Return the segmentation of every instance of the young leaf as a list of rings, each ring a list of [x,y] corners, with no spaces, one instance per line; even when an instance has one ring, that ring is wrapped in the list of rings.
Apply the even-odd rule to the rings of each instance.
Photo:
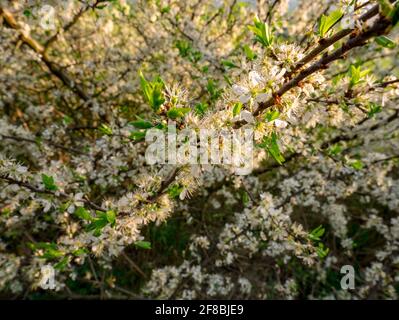
[[[97,218],[90,224],[86,227],[86,230],[89,231],[93,231],[93,235],[99,237],[97,236],[101,235],[102,230],[108,223],[108,221],[105,216],[101,216],[103,217]]]
[[[108,136],[111,136],[113,133],[112,128],[111,128],[107,125],[106,124],[102,124],[99,128],[99,131],[104,134]]]
[[[369,118],[374,117],[376,114],[381,112],[382,110],[382,106],[371,102],[368,107],[368,114],[367,114]]]
[[[378,0],[380,6],[380,10],[383,16],[389,18],[391,16],[393,9],[393,7],[389,0]]]
[[[221,62],[227,69],[238,68],[238,66],[234,64],[234,63],[229,60],[222,60],[222,62]]]
[[[37,243],[32,243],[29,245],[31,249],[36,251],[36,250],[40,249],[44,252],[43,253],[40,257],[40,258],[48,260],[52,260],[57,259],[64,256],[64,253],[59,250],[57,244],[55,243],[39,242]]]
[[[56,264],[54,265],[54,269],[61,270],[65,269],[65,268],[68,264],[70,260],[69,257],[65,257],[62,259]]]
[[[238,115],[239,114],[240,114],[242,107],[243,106],[242,103],[236,103],[233,108],[233,115],[234,117]]]
[[[385,48],[387,48],[392,49],[396,47],[396,43],[389,38],[385,36],[380,36],[375,38],[376,43]]]
[[[256,60],[257,55],[255,53],[248,45],[244,45],[243,48],[245,54],[248,60],[253,61],[255,58]]]
[[[267,112],[265,116],[265,119],[267,122],[271,122],[279,118],[280,112],[277,110],[271,110]]]
[[[168,118],[173,119],[181,118],[185,116],[191,109],[189,108],[171,108],[167,113]]]
[[[207,84],[206,88],[211,97],[211,100],[217,100],[220,96],[222,92],[222,91],[220,88],[219,90],[217,84],[213,79],[209,79],[207,83]]]
[[[195,113],[198,115],[203,116],[206,112],[209,106],[205,103],[197,103],[194,108]]]
[[[28,9],[27,9],[23,11],[23,15],[29,18],[30,17],[32,16],[32,12]]]
[[[319,245],[317,249],[316,247],[316,252],[319,257],[323,259],[324,258],[328,255],[329,251],[329,248],[325,248],[323,244],[324,243],[319,243]]]
[[[147,241],[138,241],[137,243],[136,241],[134,245],[139,248],[148,250],[151,249],[151,243]]]
[[[364,165],[362,161],[358,160],[353,161],[350,165],[350,166],[356,170],[360,170],[363,169]]]
[[[130,131],[130,135],[129,137],[131,140],[138,141],[145,139],[146,133],[146,131],[132,131],[131,133]]]
[[[182,188],[179,184],[174,184],[168,189],[168,193],[171,198],[173,199],[178,198],[180,194],[183,190],[183,186]]]
[[[75,215],[80,218],[84,220],[89,221],[93,220],[93,218],[88,210],[87,210],[83,207],[78,207],[75,212]]]
[[[271,136],[272,137],[265,136],[263,139],[262,143],[258,145],[259,147],[264,148],[281,166],[285,159],[281,153],[279,148],[277,135],[274,131]]]
[[[247,27],[255,34],[255,41],[260,43],[264,46],[266,47],[270,47],[272,45],[274,38],[272,33],[267,23],[265,23],[261,22],[257,17],[254,20],[254,24],[255,25]]]
[[[55,184],[54,178],[52,176],[48,176],[44,174],[41,175],[43,184],[44,185],[46,190],[53,191],[59,190],[58,189],[58,188]]]
[[[331,13],[331,14],[327,16],[323,14],[320,20],[319,27],[319,35],[322,39],[327,33],[343,16],[343,12],[340,10],[336,10]]]
[[[84,248],[80,248],[72,252],[73,255],[78,257],[79,256],[89,253],[88,249]]]
[[[161,106],[165,101],[163,92],[164,86],[164,84],[161,78],[157,77],[151,82],[147,81],[141,71],[140,72],[140,82],[141,86],[144,96],[154,112],[157,112]]]
[[[242,202],[245,206],[246,205],[249,203],[250,199],[248,194],[245,190],[242,194]]]
[[[106,217],[108,222],[112,227],[115,226],[116,220],[116,215],[115,211],[111,210],[110,210],[106,212]]]
[[[367,69],[362,71],[360,66],[356,66],[352,65],[351,64],[349,72],[350,78],[349,87],[351,90],[354,86],[359,84],[363,82],[364,81],[363,78],[371,71]]]
[[[309,235],[309,238],[314,241],[320,241],[321,237],[323,236],[325,232],[325,227],[324,229],[322,225],[319,225],[317,228],[313,229]]]
[[[341,153],[342,149],[342,148],[339,144],[335,144],[331,146],[328,150],[328,154],[332,156],[335,156]]]
[[[129,124],[134,126],[135,127],[139,129],[148,129],[153,127],[154,125],[150,122],[140,118],[141,117],[137,117],[137,119],[138,120],[129,122]]]
[[[165,14],[170,12],[171,8],[170,6],[164,6],[166,7],[162,7],[160,11],[162,13],[160,14]]]

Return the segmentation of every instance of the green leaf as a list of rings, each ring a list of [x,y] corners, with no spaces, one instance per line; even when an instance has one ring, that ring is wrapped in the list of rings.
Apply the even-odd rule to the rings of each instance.
[[[362,170],[364,166],[363,162],[359,160],[357,160],[353,161],[351,164],[350,162],[350,166],[356,170]]]
[[[145,120],[138,117],[137,116],[138,120],[129,122],[129,124],[134,126],[139,129],[148,129],[154,127],[154,125],[150,122]]]
[[[113,133],[112,127],[111,129],[108,125],[104,124],[103,124],[99,127],[99,131],[104,134],[108,136],[111,136]]]
[[[179,55],[184,58],[188,56],[191,50],[191,46],[189,42],[182,40],[177,40],[175,43],[176,48],[179,50]]]
[[[201,72],[204,73],[208,73],[209,69],[209,66],[204,66],[201,68]]]
[[[248,45],[244,45],[243,48],[245,54],[248,60],[252,61],[256,59],[257,55],[255,53]]]
[[[209,104],[203,103],[197,103],[194,108],[195,113],[201,116],[205,115],[206,112],[209,106],[207,105]]]
[[[86,225],[86,230],[89,231],[93,231],[93,235],[98,236],[101,234],[103,228],[109,225],[114,228],[116,221],[116,213],[112,210],[110,210],[105,212],[97,211],[96,212],[97,217],[92,219],[93,222],[87,226]]]
[[[331,146],[328,150],[328,154],[332,156],[335,156],[341,153],[342,152],[342,148],[339,144],[335,144]]]
[[[27,17],[31,17],[32,16],[32,12],[28,9],[27,9],[23,11],[23,15]]]
[[[314,241],[320,241],[321,237],[323,236],[325,232],[325,228],[321,225],[320,224],[317,228],[313,229],[309,235],[309,238]]]
[[[237,68],[239,67],[232,62],[228,60],[222,60],[222,65],[226,67],[228,69]]]
[[[80,218],[86,221],[92,221],[93,219],[93,218],[88,210],[87,210],[83,207],[78,207],[75,211],[75,215]]]
[[[183,190],[183,187],[178,184],[174,184],[168,189],[168,193],[171,198],[173,199],[178,198],[180,194]]]
[[[39,249],[43,251],[43,253],[40,257],[40,258],[48,260],[52,260],[57,259],[64,256],[65,254],[59,250],[58,249],[57,245],[54,243],[43,242],[40,242],[36,243],[30,243],[29,246],[31,249],[35,251]]]
[[[171,9],[171,7],[169,6],[164,6],[166,7],[162,7],[160,13],[161,11],[161,14],[169,13]]]
[[[271,122],[275,120],[280,116],[280,112],[277,110],[271,110],[267,112],[265,116],[265,120],[268,122]]]
[[[370,73],[370,70],[368,69],[362,71],[360,66],[351,65],[349,71],[350,78],[349,87],[351,89],[356,85],[360,84],[360,83],[364,82],[363,78],[369,73]]]
[[[84,248],[79,248],[81,249],[78,249],[72,252],[73,255],[78,257],[79,256],[89,253],[88,249]]]
[[[376,114],[381,112],[382,110],[382,106],[371,102],[368,107],[368,114],[367,114],[369,118],[374,117]]]
[[[255,41],[261,43],[262,45],[266,47],[270,47],[272,45],[274,38],[270,28],[269,27],[267,23],[265,23],[261,22],[257,17],[254,20],[254,25],[248,27],[250,31],[252,31],[255,35]]]
[[[380,36],[375,38],[376,43],[385,48],[387,48],[392,49],[396,47],[396,43],[389,38],[385,36]]]
[[[61,270],[65,269],[65,268],[68,264],[70,260],[70,258],[68,257],[64,257],[63,259],[56,264],[54,265],[54,269]]]
[[[115,226],[116,220],[116,215],[115,211],[111,210],[110,210],[106,212],[106,216],[107,220],[111,225],[111,226]]]
[[[389,0],[378,0],[380,6],[380,10],[383,16],[388,18],[390,17],[392,13],[393,7]]]
[[[175,119],[184,117],[191,109],[189,108],[171,108],[167,113],[168,118]]]
[[[320,20],[319,25],[319,36],[322,38],[326,35],[329,30],[341,19],[343,15],[343,11],[341,10],[336,10],[331,13],[331,14],[327,16],[323,14]]]
[[[250,199],[248,194],[245,190],[242,194],[242,202],[245,206],[246,205],[249,203]]]
[[[137,243],[136,241],[134,245],[139,248],[148,250],[151,249],[151,243],[147,241],[138,241]]]
[[[319,243],[319,245],[317,249],[316,247],[316,252],[319,257],[323,259],[324,258],[328,255],[329,251],[329,248],[325,248],[323,243]]]
[[[40,258],[48,260],[52,260],[57,259],[64,256],[64,253],[58,250],[52,249],[47,249]]]
[[[42,174],[41,177],[42,177],[42,181],[44,185],[46,190],[53,191],[59,190],[58,189],[58,188],[55,184],[54,178],[52,176],[48,176],[44,174]]]
[[[93,231],[93,235],[97,237],[102,234],[101,233],[103,228],[108,225],[108,222],[106,218],[102,217],[97,219],[86,227],[86,230],[90,232],[91,231]]]
[[[222,90],[218,88],[218,84],[212,79],[208,79],[207,85],[206,88],[209,94],[210,94],[211,100],[217,100],[220,96],[222,92]]]
[[[156,77],[152,82],[147,81],[141,71],[140,70],[139,76],[140,74],[140,80],[141,88],[143,92],[145,98],[155,113],[156,112],[157,112],[161,106],[165,101],[163,91],[164,87],[164,83],[160,77]]]
[[[42,249],[52,249],[56,250],[57,248],[57,247],[56,243],[42,242],[37,242],[35,243],[29,243],[29,247],[33,250]]]
[[[225,74],[224,73],[223,77],[228,85],[231,86],[233,85],[233,83],[232,79]]]
[[[175,42],[175,46],[179,51],[179,55],[183,58],[185,58],[194,63],[197,63],[202,58],[202,54],[199,50],[194,50],[189,42],[184,40],[178,40]]]
[[[279,148],[277,135],[274,131],[271,136],[267,136],[263,137],[262,143],[258,145],[259,147],[264,148],[281,166],[285,159],[281,153]]]
[[[233,117],[238,116],[236,115],[240,114],[242,107],[243,106],[242,103],[236,103],[233,108]]]
[[[132,131],[131,133],[130,131],[130,135],[129,137],[131,140],[138,141],[145,139],[146,133],[146,131]]]
[[[67,125],[71,124],[73,121],[74,120],[70,117],[66,115],[65,115],[62,121],[63,121],[64,124]]]

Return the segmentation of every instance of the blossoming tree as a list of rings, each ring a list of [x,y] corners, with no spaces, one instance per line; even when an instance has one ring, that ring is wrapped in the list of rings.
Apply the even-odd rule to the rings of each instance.
[[[390,0],[314,0],[282,1],[192,0],[145,0],[25,1],[0,1],[0,297],[122,298],[314,298],[397,298],[399,277],[399,161],[399,84],[398,41],[399,2]],[[169,128],[172,122],[177,133],[187,130],[198,133],[205,129],[220,149],[251,157],[251,171],[237,175],[237,166],[226,160],[214,163],[167,161],[149,164],[145,156],[151,142],[147,134],[154,129],[165,134],[170,144]],[[236,149],[221,137],[221,132],[237,133],[250,130],[253,147]],[[356,270],[356,289],[342,290],[340,269],[347,264]],[[172,140],[180,153],[187,145],[186,139]],[[42,284],[51,274],[53,286]],[[199,152],[211,154],[208,144]]]

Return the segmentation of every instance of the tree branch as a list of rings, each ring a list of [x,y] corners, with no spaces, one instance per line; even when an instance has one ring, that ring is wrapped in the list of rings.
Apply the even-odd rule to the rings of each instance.
[[[2,175],[0,175],[0,179],[7,181],[10,184],[15,184],[19,186],[23,187],[36,193],[46,194],[58,197],[70,199],[72,197],[71,196],[63,192],[57,191],[53,191],[44,189],[37,187],[25,182],[17,180],[8,176]],[[96,210],[101,211],[106,213],[107,209],[103,208],[86,198],[83,198],[79,200],[79,201],[84,203],[93,209]]]

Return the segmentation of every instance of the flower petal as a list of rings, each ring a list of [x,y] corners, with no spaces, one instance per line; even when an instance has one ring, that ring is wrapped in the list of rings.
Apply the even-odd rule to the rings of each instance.
[[[253,71],[249,72],[249,79],[252,86],[257,86],[263,82],[264,82],[265,79],[257,72],[256,71]]]
[[[232,87],[233,91],[236,95],[240,95],[239,96],[248,94],[250,91],[249,89],[243,86],[238,85],[234,84]]]

